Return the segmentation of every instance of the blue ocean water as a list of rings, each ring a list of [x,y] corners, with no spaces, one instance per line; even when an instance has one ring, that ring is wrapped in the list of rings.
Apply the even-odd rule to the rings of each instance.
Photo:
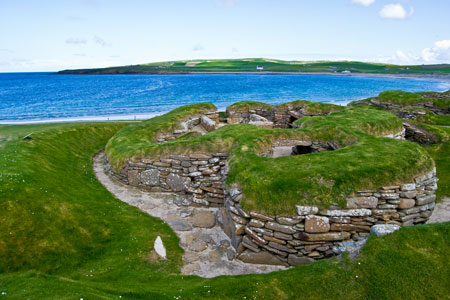
[[[349,101],[375,96],[381,91],[395,89],[414,92],[421,91],[444,91],[450,89],[450,80],[397,78],[386,77],[315,75],[214,74],[174,75],[52,75],[45,73],[0,73],[0,123],[13,123],[72,120],[143,119],[168,111],[182,105],[203,102],[213,102],[220,110],[237,101],[252,100],[276,104],[300,99],[346,105]]]

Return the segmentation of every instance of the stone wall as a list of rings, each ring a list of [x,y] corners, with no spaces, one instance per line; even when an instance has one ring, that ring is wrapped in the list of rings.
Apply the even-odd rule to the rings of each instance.
[[[280,107],[274,107],[270,110],[266,109],[234,110],[227,109],[227,114],[228,116],[227,123],[230,124],[247,123],[266,128],[290,128],[292,123],[296,120],[304,116],[309,116],[328,115],[328,113],[318,114],[313,114],[306,112],[303,106],[296,106],[292,104],[288,104]]]
[[[216,153],[214,154],[171,155],[167,158],[161,158],[157,160],[142,159],[138,162],[128,162],[127,166],[122,169],[119,174],[110,170],[110,173],[117,179],[126,184],[153,192],[172,192],[190,195],[182,200],[187,201],[186,205],[223,206],[224,200],[224,184],[228,170],[227,161],[228,153]]]
[[[320,209],[314,206],[297,206],[297,214],[293,216],[275,216],[263,214],[255,211],[245,211],[240,204],[244,195],[236,188],[232,188],[226,191],[225,207],[222,211],[221,222],[225,233],[230,237],[233,246],[239,254],[239,258],[245,262],[279,264],[293,266],[336,255],[336,249],[342,246],[342,243],[352,241],[357,242],[366,238],[369,234],[371,227],[377,224],[392,224],[405,226],[425,223],[431,215],[435,205],[437,181],[435,170],[417,177],[409,183],[382,187],[376,190],[366,190],[357,192],[355,196],[347,198],[347,207],[344,209],[333,206],[327,209]]]

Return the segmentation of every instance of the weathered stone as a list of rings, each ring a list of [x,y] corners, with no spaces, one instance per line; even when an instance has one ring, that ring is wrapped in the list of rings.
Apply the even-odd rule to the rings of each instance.
[[[416,184],[414,183],[407,183],[409,184],[404,184],[401,186],[401,190],[404,191],[414,191],[416,188]]]
[[[415,200],[413,199],[404,198],[400,198],[399,208],[401,209],[405,209],[414,207],[415,205]]]
[[[368,231],[366,232],[370,231],[370,227],[368,226],[357,225],[349,224],[339,224],[333,223],[331,226],[331,230],[334,231],[359,231],[357,232],[363,231],[361,232]]]
[[[209,132],[215,130],[216,123],[213,120],[206,116],[202,116],[201,119],[201,125]]]
[[[314,260],[314,259],[307,257],[299,256],[292,254],[291,253],[288,257],[288,264],[292,266],[296,266],[305,264],[309,264],[315,261]]]
[[[180,220],[172,220],[168,222],[169,226],[175,231],[188,231],[192,229],[192,228],[186,221]]]
[[[274,233],[274,237],[278,238],[279,239],[287,240],[291,240],[293,239],[292,235],[286,234],[279,232],[275,231]]]
[[[282,240],[279,239],[271,236],[264,235],[263,238],[267,241],[273,242],[281,244],[286,244],[286,241]]]
[[[224,195],[223,190],[210,187],[205,186],[201,186],[200,188],[205,191],[217,194],[219,194]]]
[[[265,223],[259,220],[255,219],[251,219],[249,223],[249,226],[251,226],[259,228],[265,227],[264,226]]]
[[[396,185],[392,185],[394,186],[385,186],[380,189],[384,190],[395,190],[400,188],[400,186]]]
[[[256,244],[252,241],[246,236],[244,236],[242,241],[242,245],[246,248],[252,250],[254,252],[260,252],[261,250],[257,244]]]
[[[183,261],[187,263],[191,263],[199,260],[199,258],[200,258],[198,254],[193,252],[186,252],[183,256]]]
[[[268,246],[269,245],[272,248],[276,249],[283,252],[292,253],[297,253],[297,250],[293,249],[291,249],[283,245],[273,242],[269,242]]]
[[[327,217],[315,216],[307,216],[305,222],[305,230],[306,232],[315,233],[328,232],[330,229],[329,219]]]
[[[376,208],[378,203],[378,198],[374,197],[355,197],[353,198],[347,198],[347,208]]]
[[[378,224],[371,227],[370,233],[379,236],[383,236],[391,233],[400,229],[400,226],[391,224]]]
[[[345,209],[341,210],[326,210],[319,212],[323,215],[334,217],[357,216],[370,216],[372,213],[372,211],[368,209]]]
[[[266,251],[261,251],[257,253],[246,250],[238,256],[238,259],[246,263],[257,264],[278,265],[285,266],[286,264],[281,260],[274,255]]]
[[[240,215],[246,218],[251,218],[251,215],[246,212],[246,211],[241,208],[239,204],[235,205],[235,206],[238,211]]]
[[[416,190],[412,190],[414,191],[403,192],[399,195],[403,198],[409,198],[411,199],[416,197],[418,193]]]
[[[218,248],[212,250],[208,255],[208,260],[212,263],[214,263],[220,261],[223,256],[224,256],[224,252],[223,252],[222,248],[218,247]]]
[[[147,169],[149,170],[145,170],[140,173],[140,180],[142,184],[146,185],[155,186],[159,185],[159,181],[160,171],[157,169]]]
[[[188,245],[188,249],[192,251],[199,252],[204,251],[207,247],[207,243],[200,239],[197,239],[192,242],[192,243]]]
[[[240,224],[245,225],[248,223],[248,220],[245,218],[239,215],[234,214],[234,213],[229,214],[231,215],[232,220],[236,223]]]
[[[318,213],[319,211],[318,207],[312,206],[302,206],[296,205],[298,215],[302,216],[307,215],[313,215]]]
[[[255,212],[250,212],[250,216],[254,218],[255,218],[265,221],[274,221],[275,219],[273,217],[265,215]]]
[[[212,158],[213,157],[209,154],[201,153],[194,153],[189,155],[189,158],[193,159],[197,159],[204,160]]]
[[[192,202],[200,205],[209,206],[209,202],[207,200],[198,198],[197,197],[193,197],[192,200]]]
[[[191,183],[191,179],[189,177],[185,177],[172,173],[167,176],[166,181],[167,185],[169,186],[171,190],[177,192],[182,191]]]
[[[284,225],[289,225],[291,226],[297,224],[301,221],[297,216],[297,218],[283,217],[277,217],[276,219],[279,224]]]
[[[139,172],[138,170],[129,170],[127,174],[128,176],[128,181],[129,185],[134,186],[138,186],[139,182],[138,176]]]
[[[430,195],[418,197],[416,201],[416,205],[424,205],[435,201],[436,199],[436,195],[432,194]]]
[[[395,193],[381,193],[381,197],[382,199],[391,200],[395,200],[399,198],[399,194]]]
[[[267,222],[265,225],[266,228],[281,232],[289,234],[292,234],[296,232],[296,230],[291,227],[285,225],[281,225],[277,223],[273,222]]]
[[[216,222],[216,218],[215,215],[211,212],[207,211],[197,211],[191,218],[192,223],[194,227],[205,228],[213,228]]]
[[[294,238],[305,241],[337,241],[349,239],[351,235],[349,232],[332,232],[324,233],[312,234],[301,232],[299,233],[294,234]]]
[[[342,223],[347,224],[351,222],[351,218],[347,217],[330,217],[329,220],[332,223]]]
[[[267,241],[258,236],[257,234],[247,227],[245,227],[244,230],[246,234],[254,240],[254,242],[262,246],[263,245],[267,244]]]

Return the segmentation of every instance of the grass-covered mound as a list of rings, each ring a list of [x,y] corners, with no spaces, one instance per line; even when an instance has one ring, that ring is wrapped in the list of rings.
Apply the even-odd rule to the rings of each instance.
[[[149,121],[145,124],[133,124],[122,130],[108,142],[106,153],[111,164],[118,171],[125,165],[127,160],[138,161],[143,158],[156,158],[172,154],[230,152],[227,185],[238,184],[246,196],[242,204],[247,209],[274,214],[294,214],[296,204],[311,204],[326,207],[333,203],[345,204],[345,198],[357,190],[379,188],[380,186],[411,181],[413,177],[431,170],[434,165],[428,153],[418,145],[410,142],[378,137],[398,132],[403,129],[400,119],[394,115],[386,112],[361,108],[349,108],[318,117],[304,117],[295,123],[303,128],[295,129],[262,129],[255,126],[246,124],[228,125],[202,136],[176,140],[162,144],[146,143],[136,143],[120,145],[128,132],[136,132],[135,127],[139,130],[149,124],[154,124]],[[330,144],[339,149],[334,151],[276,158],[263,157],[258,154],[272,148],[273,142],[284,139],[319,141]],[[121,149],[127,150],[124,154]]]
[[[306,114],[326,114],[334,111],[338,111],[344,109],[344,107],[327,103],[306,101],[304,100],[297,100],[295,101],[289,102],[277,105],[273,105],[261,102],[255,101],[243,101],[237,102],[227,107],[227,111],[233,112],[254,110],[261,109],[267,110],[269,112],[276,110],[287,110],[300,109]]]
[[[354,261],[333,259],[320,261],[310,265],[297,267],[286,271],[260,275],[228,276],[207,279],[179,274],[182,251],[177,245],[178,239],[166,224],[114,198],[96,179],[92,170],[92,155],[104,147],[107,140],[125,124],[74,124],[11,126],[0,126],[0,164],[2,168],[0,180],[0,264],[0,297],[7,299],[256,299],[447,299],[450,282],[450,263],[447,256],[450,251],[450,223],[409,227],[383,238],[371,237],[358,260]],[[157,235],[161,235],[168,251],[168,261],[151,261],[146,258]],[[33,131],[33,140],[24,141],[20,138]]]
[[[358,101],[354,101],[349,105],[355,105],[365,103],[369,100],[373,103],[389,104],[404,107],[425,106],[450,111],[450,91],[442,93],[436,92],[414,93],[395,90],[391,91],[385,91],[380,93],[377,97],[371,98],[367,100]]]

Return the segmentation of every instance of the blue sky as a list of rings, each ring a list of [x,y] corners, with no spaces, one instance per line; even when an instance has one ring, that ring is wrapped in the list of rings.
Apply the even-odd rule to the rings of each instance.
[[[342,59],[407,64],[438,63],[450,63],[450,0],[235,0],[60,0],[0,0],[0,72],[25,71],[51,71],[69,68],[99,67],[181,59],[261,57],[292,60]]]

